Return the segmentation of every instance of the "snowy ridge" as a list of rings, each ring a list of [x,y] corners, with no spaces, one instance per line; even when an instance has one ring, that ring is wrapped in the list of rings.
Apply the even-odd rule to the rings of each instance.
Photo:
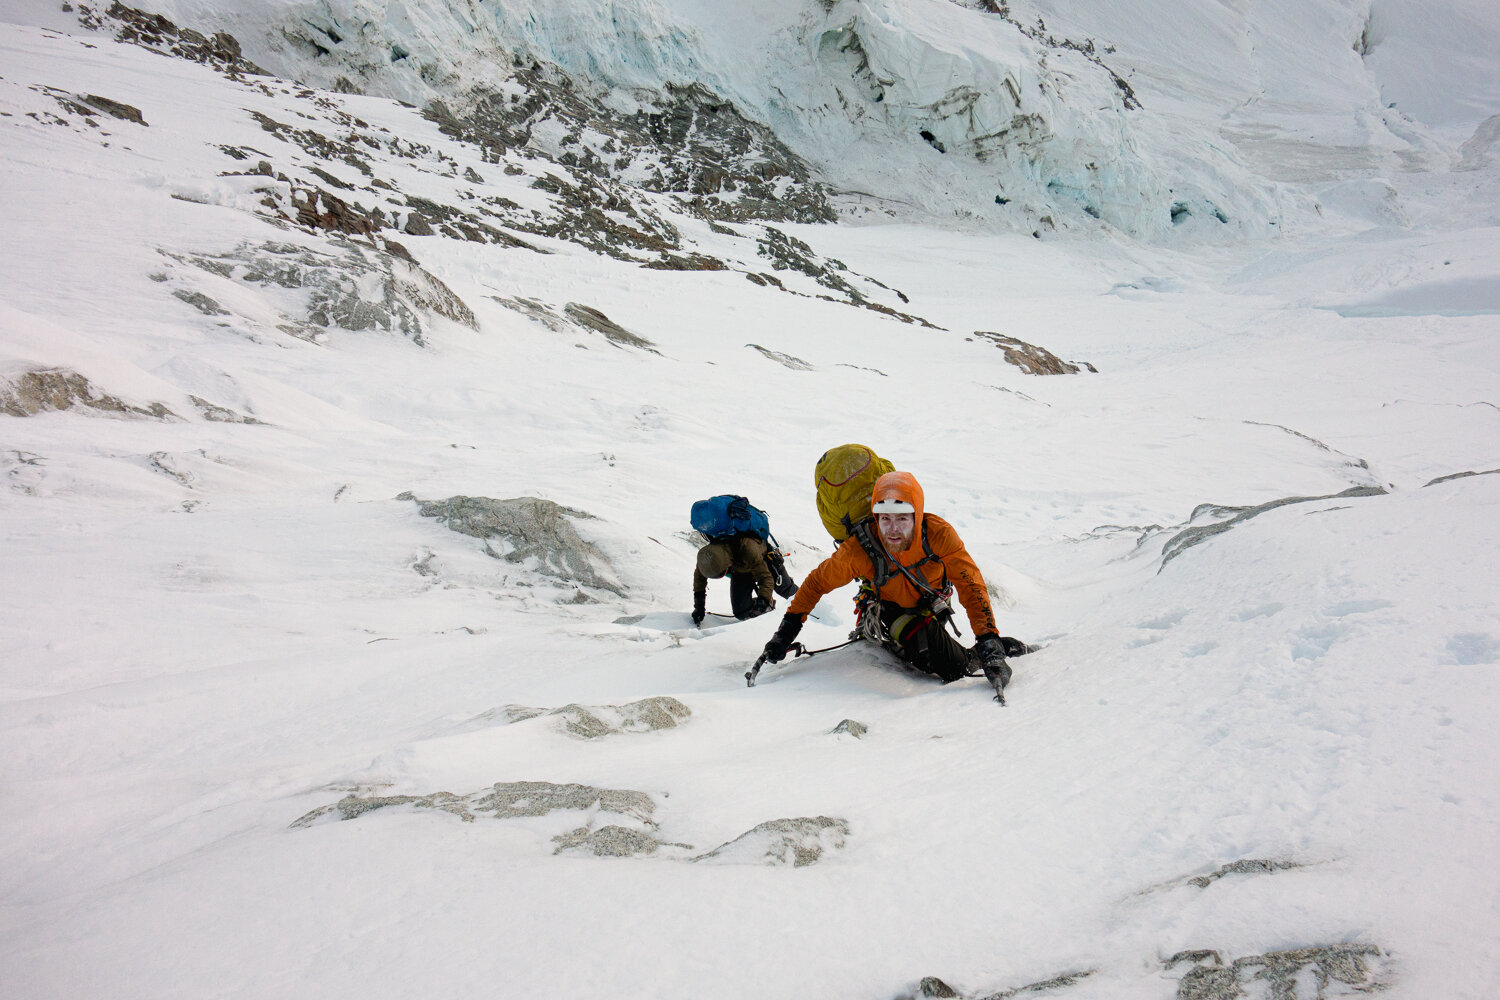
[[[0,500],[7,592],[0,624],[0,961],[7,996],[422,996],[1141,998],[1490,998],[1500,977],[1495,866],[1500,779],[1500,517],[1500,198],[1489,90],[1410,95],[1448,116],[1430,126],[1378,108],[1360,57],[1297,68],[1307,51],[1345,52],[1369,11],[1360,3],[1102,11],[992,4],[603,3],[565,23],[551,4],[313,6],[180,2],[151,17],[24,1],[0,19],[0,201],[12,238],[0,276]],[[778,617],[690,626],[691,501],[736,491],[764,508],[799,580],[829,552],[810,486],[819,453],[858,440],[915,474],[982,567],[1004,631],[1042,647],[1018,659],[1003,710],[977,677],[942,686],[865,644],[767,666],[752,690],[743,679]],[[1140,191],[1164,183],[1186,212],[1159,242],[1132,241],[1045,182],[1117,138]],[[1006,82],[1058,92],[1041,158],[963,145],[1012,114]],[[945,215],[999,178],[1029,186],[1025,221]],[[850,214],[854,183],[922,210],[834,226],[815,218],[822,203]],[[800,638],[813,650],[843,642],[853,622],[844,592],[825,598]],[[985,82],[972,119],[923,110],[964,80]],[[400,63],[442,55],[450,65],[399,104]],[[886,97],[855,107],[854,35]],[[1301,214],[1271,241],[1239,225],[1290,204]],[[1393,7],[1370,52],[1415,42]],[[1069,204],[1054,240],[1031,237],[1041,212]],[[703,150],[735,153],[715,190]],[[1248,138],[1202,156],[1220,127]],[[480,79],[489,44],[509,75]],[[515,67],[517,45],[552,65]]]

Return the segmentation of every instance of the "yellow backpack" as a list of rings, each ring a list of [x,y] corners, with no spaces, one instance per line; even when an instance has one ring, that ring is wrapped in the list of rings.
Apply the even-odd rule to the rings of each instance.
[[[821,456],[815,468],[816,504],[822,522],[835,541],[840,542],[848,538],[853,525],[870,516],[873,487],[878,477],[895,469],[891,462],[878,456],[869,447],[850,443],[830,449]]]

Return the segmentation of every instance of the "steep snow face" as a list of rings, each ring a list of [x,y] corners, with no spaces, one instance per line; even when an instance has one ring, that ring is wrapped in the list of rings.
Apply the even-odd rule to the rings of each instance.
[[[1391,179],[1391,137],[1331,141],[1371,93],[1271,88],[1252,106],[1254,52],[1237,11],[1207,3],[1164,42],[1121,18],[1117,53],[1052,47],[1032,15],[929,2],[920,53],[869,6],[658,4],[699,33],[694,44],[741,106],[855,180],[859,157],[877,189],[955,206],[996,167],[922,106],[992,49],[949,28],[990,25],[1027,114],[1045,57],[1066,118],[1081,92],[1119,94],[1103,115],[1175,200],[1189,171],[1222,180],[1221,160],[1339,177],[1350,218],[1385,191],[1404,199],[1413,227],[1184,252],[1120,240],[964,232],[946,225],[773,225],[714,216],[673,185],[655,189],[646,139],[682,152],[730,112],[700,98],[667,115],[648,91],[614,90],[615,120],[560,67],[514,69],[464,116],[252,74],[229,41],[90,13],[97,30],[42,0],[0,4],[0,208],[10,249],[0,270],[0,789],[0,965],[9,997],[287,996],[288,988],[336,1000],[445,996],[782,997],[1045,996],[1062,1000],[1197,1000],[1212,996],[1493,1000],[1500,766],[1500,462],[1500,170],[1480,129],[1453,170],[1436,154]],[[979,676],[942,686],[866,643],[772,666],[744,685],[774,620],[690,626],[694,499],[734,491],[763,506],[799,580],[830,551],[809,481],[819,452],[859,440],[915,475],[984,571],[1004,631],[1045,647],[1019,659],[1003,710]],[[295,55],[288,10],[169,11],[183,26],[235,32],[258,64],[282,58],[355,82],[333,57],[361,25],[323,22],[326,55]],[[845,108],[830,88],[851,17],[889,82]],[[801,637],[814,650],[844,641],[853,622],[848,591],[823,599]],[[1207,212],[1186,200],[1172,233],[1236,231]],[[1105,31],[1047,15],[1045,33],[1065,42]],[[985,92],[974,103],[977,131],[1014,109]],[[746,126],[747,166],[780,153]],[[425,105],[421,74],[380,68]],[[1039,157],[1066,131],[1051,119]]]
[[[1382,100],[1396,109],[1431,126],[1454,127],[1465,133],[1500,111],[1500,61],[1496,57],[1495,38],[1500,25],[1500,8],[1486,0],[1451,0],[1439,5],[1408,0],[1372,0],[1360,48],[1380,90]]]

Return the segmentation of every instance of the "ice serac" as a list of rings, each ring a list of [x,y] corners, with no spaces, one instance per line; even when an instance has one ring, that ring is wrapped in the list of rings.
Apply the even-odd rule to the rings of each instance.
[[[1107,39],[1053,31],[1040,16],[1025,21],[1006,4],[877,0],[768,0],[747,11],[721,0],[622,0],[579,6],[520,0],[374,3],[370,0],[283,1],[265,8],[204,9],[187,2],[172,8],[232,29],[256,64],[311,85],[396,98],[424,107],[440,103],[450,126],[487,145],[515,146],[643,188],[683,194],[705,216],[727,220],[833,221],[820,181],[837,192],[833,204],[846,216],[940,217],[1029,232],[1107,224],[1139,237],[1157,237],[1189,227],[1207,235],[1260,234],[1282,209],[1273,185],[1253,178],[1205,123],[1192,135],[1138,97]]]

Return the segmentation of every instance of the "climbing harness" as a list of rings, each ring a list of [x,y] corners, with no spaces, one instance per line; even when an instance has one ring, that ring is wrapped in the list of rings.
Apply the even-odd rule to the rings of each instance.
[[[956,637],[963,634],[956,624],[951,602],[953,589],[942,560],[933,553],[927,534],[927,526],[924,519],[921,528],[921,539],[924,557],[908,567],[891,558],[874,533],[874,518],[868,518],[854,524],[845,523],[851,535],[856,539],[872,564],[873,586],[871,594],[878,608],[881,588],[899,572],[922,596],[922,603],[915,613],[926,613],[944,625],[952,628]],[[913,570],[934,561],[944,568],[941,588],[935,588]],[[876,638],[871,635],[872,641],[883,642],[890,637]]]

